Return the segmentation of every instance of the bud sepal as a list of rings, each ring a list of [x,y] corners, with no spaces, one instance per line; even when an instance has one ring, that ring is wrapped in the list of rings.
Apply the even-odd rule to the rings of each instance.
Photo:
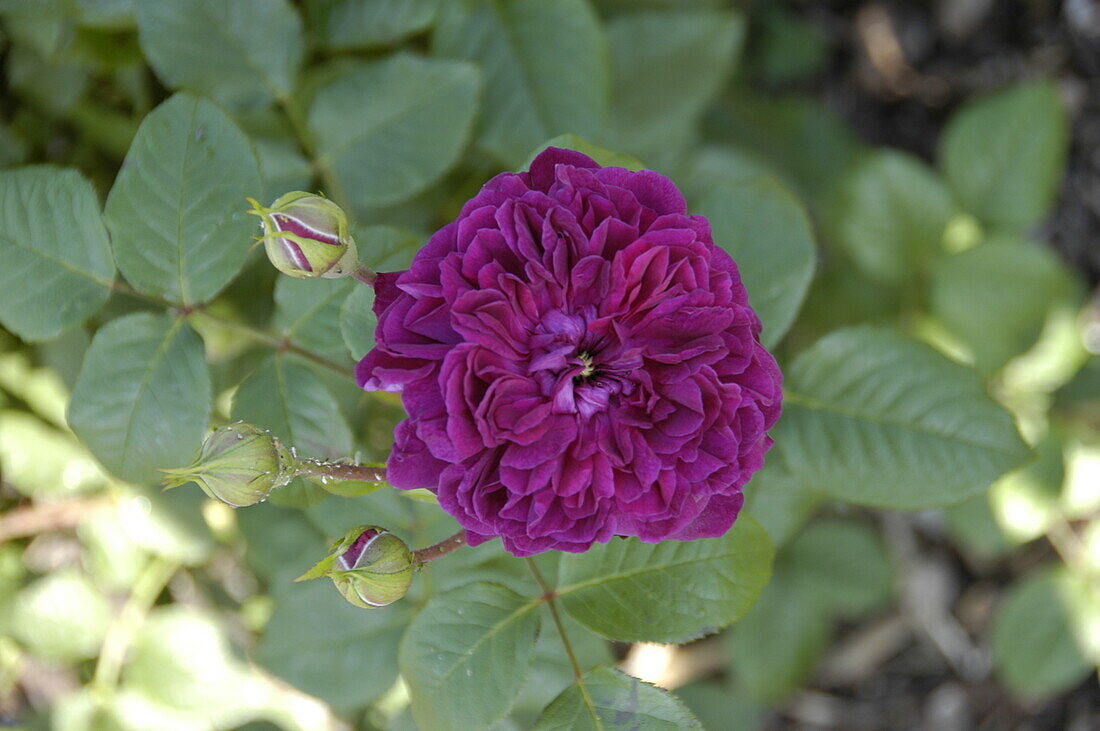
[[[273,490],[289,483],[296,474],[296,460],[291,452],[267,431],[243,422],[237,422],[214,430],[206,439],[193,463],[185,468],[161,470],[166,474],[165,485],[167,490],[190,482],[198,484],[208,496],[234,507],[245,507],[264,501]]]
[[[347,216],[337,204],[322,196],[302,191],[293,191],[280,197],[268,208],[251,198],[246,199],[254,206],[249,212],[260,217],[263,229],[262,239],[269,261],[282,273],[298,278],[337,278],[353,275],[359,266],[357,248],[350,231]]]
[[[348,602],[363,608],[378,608],[386,606],[402,598],[408,591],[416,568],[412,553],[401,539],[383,528],[376,526],[360,526],[350,531],[330,548],[330,554],[294,581],[329,577]]]

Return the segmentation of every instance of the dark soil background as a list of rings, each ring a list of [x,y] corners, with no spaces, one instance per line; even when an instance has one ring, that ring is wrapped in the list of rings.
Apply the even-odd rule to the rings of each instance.
[[[901,148],[933,163],[943,127],[952,112],[969,96],[1037,76],[1055,79],[1061,86],[1073,126],[1068,171],[1055,214],[1035,235],[1055,249],[1094,286],[1100,281],[1100,0],[939,0],[935,2],[805,1],[784,4],[787,10],[820,33],[828,53],[816,72],[793,82],[795,88],[823,97],[868,143]],[[990,614],[1007,582],[1030,567],[1054,557],[1042,540],[1002,561],[975,565],[922,516],[892,517],[887,520],[886,535],[903,556],[900,614],[844,628],[809,687],[769,720],[765,728],[917,729],[960,731],[971,729],[1100,729],[1100,688],[1094,675],[1069,694],[1030,705],[1007,696],[989,673],[988,640]]]

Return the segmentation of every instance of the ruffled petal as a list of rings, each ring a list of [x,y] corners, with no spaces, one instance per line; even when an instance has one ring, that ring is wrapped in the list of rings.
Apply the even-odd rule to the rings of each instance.
[[[523,557],[549,550],[580,552],[617,535],[636,536],[647,542],[722,536],[735,522],[743,503],[742,488],[762,466],[782,404],[782,375],[774,358],[759,342],[761,326],[733,260],[714,244],[707,219],[688,214],[684,197],[670,180],[654,172],[602,167],[581,153],[550,147],[536,157],[527,173],[497,175],[463,208],[459,217],[434,235],[406,272],[380,275],[376,286],[377,346],[357,365],[357,381],[368,390],[400,391],[410,417],[399,425],[389,466],[391,483],[403,489],[423,487],[437,492],[441,506],[465,528],[471,546],[500,536],[507,551]]]

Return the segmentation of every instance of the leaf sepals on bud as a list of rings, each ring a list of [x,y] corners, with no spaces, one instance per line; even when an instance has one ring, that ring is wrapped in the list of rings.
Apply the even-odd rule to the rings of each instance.
[[[249,213],[260,217],[263,230],[262,239],[269,261],[282,273],[299,278],[339,278],[354,274],[359,264],[356,244],[350,233],[348,219],[345,213],[337,204],[322,196],[302,191],[292,191],[281,196],[269,207],[262,206],[253,198],[246,199],[254,206]]]
[[[165,485],[167,490],[190,482],[196,482],[207,495],[233,507],[245,507],[264,501],[271,491],[290,482],[296,472],[296,461],[290,451],[268,432],[250,424],[238,422],[214,430],[205,440],[195,461],[189,467],[161,470],[166,474]]]

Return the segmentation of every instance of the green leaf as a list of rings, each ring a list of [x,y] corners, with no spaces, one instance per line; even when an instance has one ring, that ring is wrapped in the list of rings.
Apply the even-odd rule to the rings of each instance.
[[[349,456],[352,450],[352,435],[335,399],[316,375],[307,367],[279,354],[270,358],[242,383],[235,396],[231,413],[234,420],[239,419],[269,430],[288,447],[294,447],[299,454],[327,458],[339,458]]]
[[[941,259],[934,271],[931,290],[931,313],[973,351],[976,369],[985,374],[993,373],[1036,342],[1051,310],[1071,297],[1075,291],[1074,280],[1053,250],[1023,241],[998,239]]]
[[[613,84],[608,146],[637,156],[654,165],[669,144],[679,144],[717,93],[730,72],[744,34],[744,23],[740,16],[728,12],[694,11],[667,12],[651,11],[618,16],[610,24],[608,30],[613,62]]]
[[[535,657],[530,677],[517,699],[509,719],[522,729],[532,728],[543,709],[576,680],[573,666],[557,629],[548,629],[540,633],[536,644]],[[610,645],[607,641],[583,627],[567,616],[563,616],[562,620],[574,655],[580,668],[592,668],[598,665],[612,665],[614,661]],[[519,559],[514,559],[530,580],[531,574],[524,562]]]
[[[1095,671],[1095,666],[1087,660],[1074,631],[1072,608],[1074,590],[1072,577],[1064,569],[1042,569],[1012,584],[994,616],[991,646],[995,669],[999,678],[1011,692],[1021,697],[1031,699],[1054,695],[1071,688]]]
[[[539,600],[526,598],[498,584],[475,583],[435,596],[410,624],[400,645],[399,662],[402,675],[409,689],[414,717],[421,727],[441,730],[488,728],[507,713],[530,671],[539,624]]]
[[[888,150],[873,153],[853,170],[842,182],[835,210],[837,239],[858,266],[869,275],[884,282],[897,284],[913,277],[914,273],[922,270],[941,248],[941,240],[954,207],[949,192],[939,177],[919,160],[903,153]]]
[[[299,279],[281,276],[276,283],[274,296],[276,305],[274,324],[282,337],[299,346],[317,353],[337,362],[346,362],[347,352],[340,328],[340,316],[342,304],[354,290],[372,290],[350,277],[341,279]]]
[[[794,480],[848,502],[899,509],[920,509],[958,503],[986,489],[998,477],[1026,461],[1031,454],[1018,435],[1011,416],[987,395],[980,379],[972,370],[948,360],[928,346],[884,328],[861,327],[835,331],[802,353],[785,371],[784,414],[771,434],[776,444],[766,459],[777,477]]]
[[[995,559],[1009,552],[1014,545],[999,525],[991,509],[989,496],[983,493],[962,503],[944,509],[945,524],[952,541],[962,548],[976,555],[981,560]]]
[[[35,107],[40,107],[52,116],[76,115],[78,104],[88,91],[90,72],[86,65],[79,63],[72,54],[62,52],[60,48],[47,52],[37,50],[27,45],[18,44],[11,48],[5,62],[9,86],[20,95],[29,99]],[[61,39],[66,32],[67,24],[56,23]]]
[[[409,617],[408,607],[399,603],[376,612],[356,608],[343,599],[329,581],[306,584],[279,584],[275,595],[275,611],[265,629],[258,648],[258,659],[267,668],[300,690],[323,699],[337,708],[346,711],[366,706],[391,687],[397,677],[397,646]],[[318,553],[323,549],[319,542],[314,550]]]
[[[208,499],[196,485],[190,488],[167,491],[152,487],[133,487],[124,493],[126,499],[120,500],[117,519],[129,539],[146,550],[173,562],[189,566],[200,566],[208,561],[215,547],[215,541],[202,513],[203,506]]]
[[[227,638],[215,615],[207,611],[182,605],[156,608],[137,631],[123,677],[126,686],[140,690],[150,698],[169,707],[201,712],[209,720],[241,706],[246,684],[245,668],[232,654]]]
[[[300,151],[296,143],[289,138],[253,137],[252,140],[258,159],[264,186],[263,201],[273,201],[288,191],[312,189],[313,170],[309,161]]]
[[[440,0],[311,0],[307,6],[309,18],[322,43],[330,48],[339,50],[376,47],[395,44],[408,36],[422,32],[429,28],[434,21]]]
[[[234,106],[261,106],[274,98],[289,96],[304,54],[301,19],[288,0],[171,0],[135,3],[142,49],[156,73],[168,87],[193,90]]]
[[[109,30],[124,30],[132,28],[135,21],[134,10],[137,0],[77,0],[77,4],[81,10],[80,25],[87,26]]]
[[[77,569],[66,569],[45,576],[24,589],[16,597],[11,621],[13,635],[38,658],[51,663],[66,664],[96,656],[110,624],[112,611],[108,600]]]
[[[69,390],[54,371],[47,367],[37,367],[32,365],[26,353],[16,352],[0,354],[0,387],[26,404],[33,413],[54,425],[65,425],[65,410],[69,397]]]
[[[785,10],[783,5],[769,4],[761,7],[759,13],[754,15],[754,35],[751,55],[747,60],[750,66],[747,72],[765,88],[773,88],[806,80],[827,62],[830,52],[830,38],[818,25],[802,15]]]
[[[302,511],[265,503],[236,513],[238,524],[246,540],[247,550],[245,556],[250,567],[273,586],[285,585],[308,568],[313,558],[328,545],[323,535],[304,515]],[[348,604],[337,596],[340,605]]]
[[[835,192],[839,172],[848,169],[861,146],[847,122],[821,100],[805,94],[761,94],[745,89],[728,92],[705,117],[704,134],[713,140],[725,142],[752,153],[754,157],[773,166],[784,175],[784,180],[814,205],[828,201]]]
[[[1058,191],[1064,171],[1069,135],[1067,118],[1057,88],[1053,82],[1041,81],[1016,86],[970,101],[951,118],[942,138],[940,160],[949,182],[963,208],[994,227],[1020,229],[1036,224],[1047,215]]]
[[[742,731],[752,731],[761,728],[766,712],[764,707],[748,699],[745,694],[732,691],[719,681],[702,681],[677,689],[676,694],[698,718],[705,729],[718,729],[727,728]]]
[[[807,597],[789,577],[777,574],[776,578],[769,584],[756,604],[726,637],[733,672],[738,687],[756,701],[770,704],[778,702],[802,685],[809,677],[828,643],[830,632],[829,619]]]
[[[602,166],[610,166],[621,167],[635,171],[645,168],[643,163],[632,156],[619,153],[591,143],[573,134],[563,134],[546,141],[530,154],[522,167],[528,169],[535,158],[548,147],[557,147],[576,151],[586,155]]]
[[[771,466],[776,463],[769,459],[763,468],[755,474],[744,488],[745,502],[744,509],[761,523],[776,547],[785,545],[825,501],[824,495],[809,485],[780,474]]]
[[[614,669],[601,667],[586,673],[578,684],[567,689],[546,708],[535,727],[535,731],[581,730],[642,729],[646,731],[692,729],[703,729],[702,725],[679,699],[659,688]]]
[[[841,327],[866,324],[891,325],[902,321],[902,292],[900,287],[873,280],[852,264],[846,256],[834,249],[828,257],[821,260],[799,318],[798,328],[803,337],[810,340]]]
[[[415,255],[425,243],[423,237],[405,229],[394,226],[381,225],[355,227],[354,233],[361,259],[376,272],[404,271],[410,267]]]
[[[246,212],[245,197],[262,191],[258,163],[246,135],[212,102],[187,94],[176,94],[144,119],[107,200],[106,217],[120,270],[137,290],[185,304],[200,303],[213,297],[234,278],[243,265],[258,226]]]
[[[355,233],[361,256],[374,271],[404,270],[409,267],[421,243],[420,238],[411,233],[398,228],[382,225],[359,227]],[[347,350],[355,360],[359,360],[374,347],[377,321],[373,311],[374,291],[373,287],[353,286],[340,307],[338,320],[340,333]]]
[[[118,510],[111,513],[100,513],[85,519],[77,528],[78,536],[85,550],[84,563],[87,571],[97,585],[111,592],[127,592],[132,588],[148,561],[148,553],[128,537],[125,527],[120,523]]]
[[[136,30],[136,22],[131,9],[128,18],[119,16],[120,26],[110,30],[103,25],[98,28],[89,28],[88,20],[110,22],[111,18],[104,16],[94,20],[87,15],[81,18],[71,45],[66,50],[66,55],[81,65],[103,75],[119,73],[117,84],[121,87],[119,97],[123,104],[135,100],[139,93],[134,82],[142,76],[141,68],[143,59],[137,36],[126,31]],[[100,105],[84,103],[74,109],[80,126],[99,142],[118,135],[118,140],[125,136],[127,144],[103,146],[105,152],[109,149],[123,154],[138,120],[109,104]],[[143,104],[141,113],[148,111],[148,104]],[[144,93],[152,92],[147,88]],[[114,129],[108,128],[113,123]]]
[[[316,138],[320,164],[333,170],[341,187],[356,204],[374,206],[394,203],[407,199],[435,182],[457,162],[470,134],[477,108],[480,74],[474,65],[463,62],[422,58],[407,54],[400,54],[378,62],[356,65],[317,91],[308,122]]]
[[[0,125],[0,167],[7,167],[17,165],[24,162],[28,156],[27,144],[20,134],[7,125]]]
[[[181,318],[145,313],[136,313],[114,320],[98,331],[89,348],[71,399],[68,420],[75,433],[110,471],[121,478],[138,483],[159,481],[158,469],[188,464],[201,443],[210,418],[212,397],[210,377],[201,340]]]
[[[706,144],[692,151],[679,178],[678,182],[692,208],[717,186],[723,183],[735,186],[744,183],[756,181],[765,176],[774,176],[782,182],[781,177],[774,168],[754,153],[730,145],[714,144]]]
[[[39,348],[39,353],[43,365],[53,370],[69,390],[75,385],[83,359],[92,338],[86,327],[76,327],[68,330],[60,336],[41,344]]]
[[[106,480],[101,470],[85,449],[69,434],[53,428],[38,418],[24,411],[0,410],[0,464],[5,482],[21,494],[42,499],[61,499],[102,487]]]
[[[757,598],[770,577],[774,550],[762,526],[744,513],[724,537],[690,541],[667,541],[657,544],[645,544],[635,538],[617,539],[581,554],[564,554],[561,559],[557,592],[564,609],[579,622],[605,637],[621,641],[684,642],[716,631],[739,619]]]
[[[793,322],[807,292],[814,272],[816,255],[811,225],[802,204],[783,186],[771,177],[735,185],[718,185],[699,205],[699,212],[709,218],[715,242],[733,257],[738,266],[751,303],[763,322],[762,341],[768,347],[775,346]]]
[[[446,2],[433,36],[433,49],[436,54],[476,61],[484,68],[486,91],[480,126],[480,143],[486,150],[513,167],[520,165],[532,149],[546,139],[569,132],[586,138],[602,131],[607,105],[609,81],[607,46],[597,16],[585,0],[518,0],[509,3],[481,0],[473,2]]]
[[[867,526],[853,521],[831,519],[817,521],[799,533],[780,557],[781,570],[788,574],[815,612],[853,617],[874,610],[890,599],[892,584],[891,568],[885,557],[887,552],[875,532]]]
[[[370,287],[358,287],[352,289],[343,303],[339,315],[339,326],[347,349],[356,360],[365,356],[375,345],[375,330],[377,326],[377,319],[373,312],[374,298],[374,290]]]
[[[310,507],[305,511],[312,522],[331,538],[343,537],[351,528],[369,523],[383,526],[402,538],[409,545],[430,545],[453,534],[459,528],[453,518],[440,510],[438,504],[411,499],[410,493],[396,490],[381,490],[357,499],[333,498]],[[448,562],[443,562],[443,569],[438,562],[421,568],[422,575],[431,575],[434,567],[442,573],[450,573],[446,568]],[[305,562],[302,567],[304,571],[313,562]]]
[[[0,255],[6,264],[0,269],[0,323],[25,340],[47,340],[84,321],[98,310],[108,298],[115,272],[97,197],[92,185],[77,171],[45,166],[0,172]]]
[[[77,18],[76,8],[67,0],[0,0],[0,12],[3,16],[6,36],[16,41],[18,45],[32,48],[44,56],[52,56],[61,53],[64,49],[70,29],[69,22]]]

